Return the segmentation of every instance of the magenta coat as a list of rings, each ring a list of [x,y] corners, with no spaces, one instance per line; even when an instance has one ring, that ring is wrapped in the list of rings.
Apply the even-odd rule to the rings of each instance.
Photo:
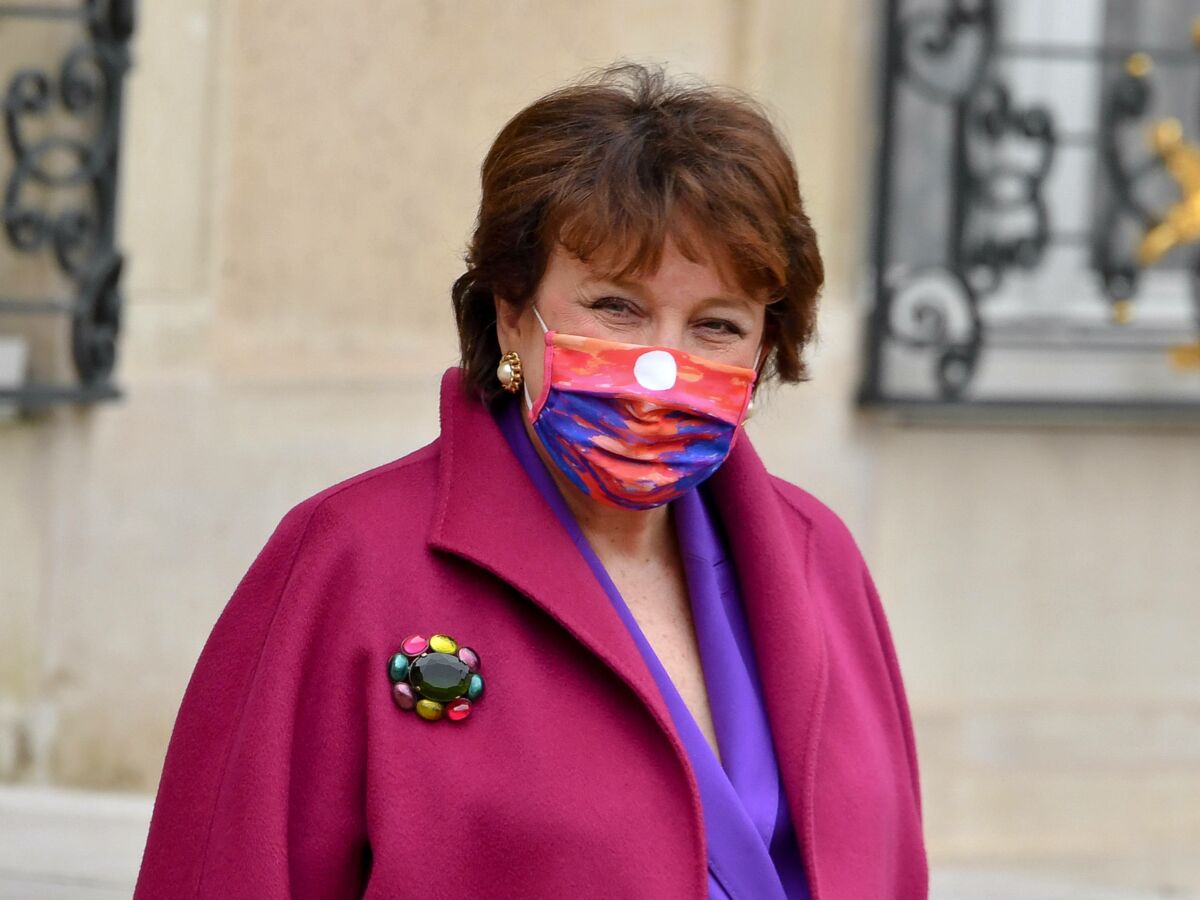
[[[324,490],[288,512],[241,581],[209,638],[185,694],[167,754],[135,898],[271,898],[704,898],[708,891],[702,807],[690,762],[643,658],[612,604],[514,456],[488,410],[462,390],[459,370],[451,369],[441,385],[441,437],[425,448]],[[913,900],[927,895],[918,777],[909,713],[885,617],[863,558],[843,522],[812,495],[767,473],[744,433],[710,484],[738,567],[782,778],[814,900]],[[392,704],[386,663],[406,635],[448,633],[478,651],[487,691],[464,722],[426,722]]]

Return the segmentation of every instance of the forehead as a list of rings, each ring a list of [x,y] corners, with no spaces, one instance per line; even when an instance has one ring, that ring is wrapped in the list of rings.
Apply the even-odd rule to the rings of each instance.
[[[667,235],[659,246],[636,254],[617,245],[600,247],[583,257],[561,242],[554,244],[548,269],[556,269],[560,275],[581,284],[602,283],[643,292],[651,297],[702,295],[706,298],[714,296],[745,301],[766,302],[766,289],[746,288],[729,253],[715,240],[694,235],[683,238]]]

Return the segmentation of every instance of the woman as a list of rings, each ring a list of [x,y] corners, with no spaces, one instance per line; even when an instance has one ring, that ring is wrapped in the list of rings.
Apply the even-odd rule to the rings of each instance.
[[[626,64],[540,99],[507,123],[484,162],[481,210],[463,274],[453,288],[463,363],[443,376],[440,437],[426,448],[325,490],[289,511],[236,590],[200,657],[171,739],[138,885],[137,897],[310,897],[917,898],[927,892],[917,773],[909,715],[880,600],[854,541],[838,517],[805,491],[767,475],[741,427],[764,380],[801,381],[823,269],[788,151],[754,103],[727,90],[672,84],[659,72]]]

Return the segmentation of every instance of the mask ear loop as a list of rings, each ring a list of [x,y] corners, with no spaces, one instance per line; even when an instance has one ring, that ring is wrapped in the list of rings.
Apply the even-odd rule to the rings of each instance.
[[[528,410],[532,417],[534,403],[528,390],[528,381],[523,381],[522,386]],[[538,321],[542,328],[544,333],[549,333],[549,330],[537,309],[536,305],[530,305]],[[543,373],[543,377],[546,377],[546,373]]]
[[[755,379],[754,383],[751,387],[751,392],[743,418],[744,422],[754,415],[754,391],[756,390],[761,374],[759,367],[763,359],[764,344],[760,343],[753,368],[755,372]]]

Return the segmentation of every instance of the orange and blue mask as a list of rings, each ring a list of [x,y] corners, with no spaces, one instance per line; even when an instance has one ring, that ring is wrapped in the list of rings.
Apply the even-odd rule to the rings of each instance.
[[[660,506],[687,492],[713,474],[728,456],[750,405],[756,370],[706,360],[673,348],[621,343],[549,331],[535,309],[546,335],[541,395],[529,401],[533,428],[556,466],[580,491],[600,501],[625,508],[644,509]]]

